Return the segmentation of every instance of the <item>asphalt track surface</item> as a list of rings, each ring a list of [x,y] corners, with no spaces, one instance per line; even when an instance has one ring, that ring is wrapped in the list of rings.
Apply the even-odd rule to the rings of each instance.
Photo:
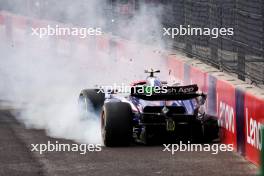
[[[134,145],[130,147],[112,148],[102,148],[102,152],[89,152],[84,155],[82,155],[77,152],[48,152],[41,155],[37,152],[31,152],[31,144],[44,143],[48,141],[59,141],[59,143],[71,144],[73,141],[61,139],[56,139],[48,137],[43,130],[26,129],[22,124],[18,123],[8,110],[0,110],[0,176],[35,176],[39,175],[52,176],[73,176],[85,175],[92,176],[100,176],[104,175],[119,176],[131,176],[138,175],[153,176],[157,175],[174,176],[193,176],[191,175],[199,176],[210,175],[250,176],[258,174],[258,170],[254,165],[245,160],[240,156],[232,152],[221,152],[216,155],[206,152],[177,152],[173,155],[167,152],[163,152],[163,146],[150,146]]]

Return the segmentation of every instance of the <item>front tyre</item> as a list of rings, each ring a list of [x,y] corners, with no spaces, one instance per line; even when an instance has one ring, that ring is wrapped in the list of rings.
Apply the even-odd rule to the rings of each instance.
[[[131,140],[132,136],[132,111],[130,106],[128,103],[120,102],[108,102],[103,106],[103,110],[101,114],[101,124],[102,138],[105,145],[106,146],[110,147],[119,146],[128,146]]]

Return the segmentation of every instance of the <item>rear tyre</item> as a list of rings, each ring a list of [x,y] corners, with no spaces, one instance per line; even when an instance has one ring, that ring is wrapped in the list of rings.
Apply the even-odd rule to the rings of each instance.
[[[202,143],[211,142],[219,137],[219,130],[218,123],[216,119],[216,118],[209,116],[205,116],[203,120],[201,121],[196,121],[200,123],[196,123],[193,127],[192,132],[193,135],[192,136],[193,141],[196,142]]]
[[[86,118],[89,114],[89,113],[93,112],[97,113],[100,112],[102,107],[104,103],[105,97],[104,93],[100,92],[99,93],[99,89],[85,89],[81,91],[79,98],[79,105],[82,117]]]
[[[191,141],[194,143],[200,143],[204,142],[204,136],[203,125],[201,121],[199,120],[195,120],[193,123],[192,127],[191,128]]]
[[[204,141],[209,142],[213,141],[214,140],[219,138],[219,129],[218,122],[216,118],[211,116],[207,116],[206,119],[203,124],[204,134]]]
[[[128,103],[120,102],[109,102],[104,105],[103,110],[101,114],[101,124],[102,138],[105,145],[106,146],[110,147],[119,146],[128,146],[131,140],[132,136],[132,111],[130,106]]]

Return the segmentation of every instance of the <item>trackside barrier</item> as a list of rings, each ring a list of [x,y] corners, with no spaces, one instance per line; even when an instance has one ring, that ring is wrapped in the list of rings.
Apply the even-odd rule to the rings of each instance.
[[[223,143],[233,144],[235,150],[247,159],[257,165],[260,165],[260,155],[262,140],[261,129],[264,118],[264,95],[263,90],[258,89],[222,72],[219,72],[209,67],[208,68],[198,61],[188,59],[182,56],[173,55],[168,57],[168,66],[176,80],[186,83],[196,83],[200,86],[202,91],[206,92],[208,96],[207,110],[209,114],[218,116],[218,118],[220,129],[220,138]]]
[[[6,41],[6,37],[5,32],[6,31],[5,28],[5,19],[6,21],[4,14],[0,13],[0,38],[5,41]]]
[[[223,143],[232,144],[233,144],[235,150],[236,148],[237,150],[237,141],[236,143],[237,134],[235,129],[237,129],[236,118],[237,120],[236,109],[236,105],[235,88],[233,85],[223,80],[217,80],[216,85],[216,96],[217,114],[216,112],[219,121],[220,131],[220,136]]]
[[[264,174],[264,152],[262,149],[261,154],[261,160],[260,175],[263,176]],[[264,134],[264,127],[261,128],[262,134],[263,134]],[[264,141],[264,135],[262,135],[262,136],[261,140]],[[262,148],[264,148],[264,142],[262,144]]]
[[[260,152],[264,141],[261,131],[264,118],[264,94],[262,90],[257,90],[249,85],[198,61],[190,59],[178,54],[165,54],[164,56],[167,60],[167,66],[170,73],[170,79],[178,83],[182,83],[186,84],[193,83],[197,83],[202,91],[207,93],[208,100],[206,105],[207,109],[207,113],[218,117],[221,129],[220,134],[222,142],[234,145],[236,151],[255,164],[260,165]],[[161,56],[159,52],[153,52],[153,48],[145,46],[139,51],[137,49],[141,44],[130,42],[105,35],[101,35],[87,39],[80,39],[77,37],[56,37],[54,41],[53,46],[59,50],[64,47],[70,52],[87,52],[88,48],[92,48],[92,50],[101,51],[112,56],[119,61],[123,60],[128,61],[134,58],[129,58],[131,55],[148,58],[150,63],[153,58]],[[39,20],[16,15],[1,11],[0,14],[0,36],[16,45],[23,44],[26,40],[28,33],[31,32],[31,27],[40,27],[55,23],[49,21]]]
[[[261,143],[262,143],[261,139],[262,139],[261,127],[263,126],[264,112],[264,103],[263,99],[259,99],[259,98],[252,94],[246,93],[244,99],[244,126],[245,132],[244,130],[245,140],[245,155],[247,159],[255,163],[260,163],[259,159],[260,153],[260,151],[262,147]]]

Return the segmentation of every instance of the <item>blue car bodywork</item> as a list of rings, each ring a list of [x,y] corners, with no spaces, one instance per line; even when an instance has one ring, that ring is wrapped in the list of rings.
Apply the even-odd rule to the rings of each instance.
[[[114,134],[118,136],[121,133],[127,133],[127,138],[132,138],[139,142],[148,143],[152,143],[153,141],[176,140],[186,139],[190,141],[212,140],[218,137],[218,124],[216,118],[206,114],[204,110],[204,104],[206,100],[206,95],[202,93],[198,93],[198,89],[197,85],[177,86],[169,86],[164,82],[159,80],[154,74],[156,71],[151,70],[146,72],[150,74],[144,81],[135,82],[131,86],[133,89],[127,94],[118,93],[111,90],[103,90],[104,94],[102,96],[103,101],[97,106],[94,97],[99,95],[90,96],[90,99],[95,106],[94,107],[99,107],[99,111],[100,115],[102,132],[103,139]],[[153,91],[155,87],[160,92],[146,91],[140,92],[137,90],[147,90],[149,87]],[[127,110],[123,111],[121,106],[126,105]],[[127,121],[123,120],[129,116]],[[131,130],[127,130],[124,128],[131,128]],[[124,140],[124,138],[119,137],[119,139]],[[114,139],[114,136],[108,138]]]

